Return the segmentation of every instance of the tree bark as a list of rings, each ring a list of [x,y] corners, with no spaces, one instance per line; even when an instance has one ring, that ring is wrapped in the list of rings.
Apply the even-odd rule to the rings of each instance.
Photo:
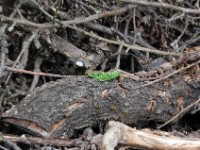
[[[186,83],[183,77],[178,75],[171,78],[139,89],[133,90],[133,88],[145,83],[128,79],[108,81],[106,82],[101,82],[82,76],[70,76],[57,82],[51,82],[42,86],[43,87],[37,89],[33,94],[27,96],[19,105],[3,114],[4,118],[0,119],[4,122],[7,122],[21,127],[27,130],[31,130],[41,136],[45,136],[58,137],[65,131],[68,135],[72,135],[73,131],[90,126],[95,126],[101,123],[107,122],[109,120],[114,120],[138,127],[142,127],[147,123],[154,121],[158,123],[163,123],[169,120],[185,107],[197,100],[199,95],[199,87],[194,87]]]

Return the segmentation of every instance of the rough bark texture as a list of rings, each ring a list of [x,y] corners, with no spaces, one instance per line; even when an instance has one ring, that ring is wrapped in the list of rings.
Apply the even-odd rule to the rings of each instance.
[[[181,108],[185,107],[198,99],[199,89],[187,84],[181,76],[174,76],[174,77],[137,90],[130,90],[142,83],[127,79],[120,81],[116,80],[104,82],[100,82],[83,76],[68,76],[70,77],[57,81],[59,82],[51,82],[39,88],[32,94],[26,97],[19,105],[3,114],[4,117],[9,117],[23,119],[31,121],[44,128],[48,132],[50,136],[60,136],[65,131],[69,134],[76,129],[80,129],[88,126],[92,126],[96,125],[100,122],[111,120],[116,120],[128,124],[140,125],[140,123],[146,123],[150,121],[156,121],[162,123],[167,121],[181,110]]]

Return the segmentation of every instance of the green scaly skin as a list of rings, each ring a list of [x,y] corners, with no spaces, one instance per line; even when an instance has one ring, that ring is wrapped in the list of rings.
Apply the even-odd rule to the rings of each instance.
[[[107,72],[95,72],[87,73],[87,76],[93,78],[94,78],[100,81],[107,81],[115,79],[120,77],[121,72],[119,71],[111,71]]]

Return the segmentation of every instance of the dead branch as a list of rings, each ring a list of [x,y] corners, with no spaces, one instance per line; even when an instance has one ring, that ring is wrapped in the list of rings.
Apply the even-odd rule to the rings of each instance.
[[[43,129],[46,134],[53,137],[55,136],[59,136],[64,129],[70,135],[74,130],[79,129],[97,124],[98,122],[102,122],[113,119],[129,124],[135,124],[139,125],[140,122],[147,122],[150,120],[156,120],[160,122],[166,122],[178,113],[183,108],[197,100],[199,95],[199,90],[187,84],[183,77],[179,75],[173,77],[148,86],[146,86],[141,89],[130,90],[143,83],[129,79],[120,80],[120,82],[116,81],[116,80],[103,83],[86,77],[76,77],[70,76],[58,82],[52,83],[45,85],[23,100],[23,103],[3,114],[2,121],[13,124],[17,126],[22,126],[28,130],[32,130],[43,137],[42,133],[38,133],[38,129]],[[44,111],[40,112],[41,106]],[[74,93],[78,91],[78,94]]]
[[[9,67],[4,68],[8,71],[16,72],[21,73],[33,75],[46,76],[60,78],[68,77],[65,75],[53,74],[49,73],[37,72],[29,71],[27,70],[14,68],[10,67]]]
[[[107,39],[99,36],[93,33],[90,33],[86,31],[81,29],[74,26],[67,25],[68,28],[73,29],[77,31],[81,32],[88,36],[92,37],[105,42],[111,44],[115,44],[120,46],[121,44],[125,47],[131,49],[136,49],[140,51],[153,53],[162,55],[166,55],[179,56],[180,58],[181,54],[181,53],[168,52],[156,50],[148,48],[142,47],[138,45],[132,45],[125,43],[122,42],[124,41],[116,41]]]
[[[4,142],[5,140],[10,141],[17,143],[22,143],[31,145],[32,144],[48,145],[57,146],[64,146],[62,147],[66,146],[68,147],[77,146],[80,141],[78,140],[69,140],[71,141],[64,139],[66,140],[58,139],[52,139],[37,137],[30,137],[22,136],[18,137],[18,136],[1,135],[0,138],[0,142]]]
[[[189,150],[187,149],[194,150],[199,150],[200,148],[200,140],[192,138],[192,139],[176,137],[169,133],[164,132],[160,131],[142,130],[138,130],[134,128],[132,128],[126,125],[119,122],[111,121],[107,124],[107,127],[106,132],[104,135],[102,141],[102,150],[114,150],[115,147],[119,144],[131,147],[146,148],[144,149],[155,150],[183,150]]]
[[[191,104],[182,110],[176,115],[173,117],[168,121],[162,125],[158,127],[157,128],[157,129],[161,129],[162,128],[168,124],[172,122],[175,122],[176,121],[182,116],[186,113],[193,107],[200,102],[200,99],[199,97],[199,100],[198,100],[195,102]]]
[[[193,9],[190,9],[177,6],[172,5],[165,3],[161,2],[163,3],[155,2],[150,2],[142,0],[139,1],[135,0],[120,0],[118,1],[130,3],[143,6],[156,7],[168,9],[172,9],[178,11],[179,11],[190,14],[200,14],[200,10],[196,9],[197,10]]]

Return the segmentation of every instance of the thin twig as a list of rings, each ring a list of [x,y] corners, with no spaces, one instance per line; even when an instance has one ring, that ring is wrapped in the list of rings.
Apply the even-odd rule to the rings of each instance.
[[[150,82],[149,83],[138,86],[132,89],[133,90],[139,89],[153,84],[159,82],[172,76],[182,71],[190,68],[194,66],[195,66],[195,65],[200,63],[200,61],[193,63],[189,65],[186,67],[181,68],[163,77]]]
[[[71,29],[73,29],[83,33],[88,36],[95,38],[101,41],[108,42],[106,43],[118,45],[120,46],[123,42],[123,46],[130,49],[136,49],[140,51],[153,53],[161,55],[166,55],[179,56],[179,58],[182,54],[180,53],[168,52],[156,50],[148,48],[142,47],[138,45],[132,45],[125,43],[122,41],[117,41],[111,40],[101,37],[97,35],[92,32],[88,32],[77,27],[68,25],[67,27]]]
[[[18,64],[20,60],[27,50],[28,53],[29,47],[30,47],[32,42],[36,36],[38,34],[39,30],[35,30],[35,32],[34,30],[31,36],[25,40],[24,41],[22,45],[22,49],[20,53],[14,63],[12,67],[13,68],[15,68],[17,64],[17,62]],[[28,55],[24,56],[22,60],[24,63],[25,64],[21,63],[24,65],[26,65],[27,57],[29,56],[26,56]],[[8,83],[10,78],[12,74],[9,74],[6,80],[6,81],[5,85],[6,84]],[[23,66],[21,65],[22,69],[26,66]]]
[[[179,36],[178,36],[176,40],[175,40],[170,44],[174,49],[178,49],[179,47],[178,48],[178,43],[186,31],[188,26],[188,21],[186,20],[185,26],[183,30]]]
[[[103,17],[114,16],[118,15],[133,9],[135,6],[131,4],[119,9],[117,9],[110,11],[103,12],[88,16],[89,17],[82,18],[84,17],[80,18],[76,18],[75,20],[63,21],[61,22],[63,27],[65,27],[71,24],[75,25],[76,24],[80,24],[88,22],[94,20],[98,19]]]
[[[49,73],[39,72],[34,72],[22,69],[18,69],[10,67],[5,67],[6,70],[9,71],[21,73],[33,75],[47,76],[52,77],[60,78],[69,77],[66,75],[53,74]]]
[[[7,145],[10,149],[17,150],[21,150],[21,148],[17,146],[17,144],[10,140],[5,138],[3,135],[0,135],[0,141],[3,141],[6,145],[7,143]]]
[[[59,146],[74,146],[79,143],[77,142],[79,141],[73,140],[69,140],[71,141],[59,139],[52,139],[37,137],[31,137],[19,136],[21,137],[13,136],[8,136],[4,135],[6,136],[1,136],[0,138],[0,142],[3,141],[7,140],[18,143],[32,144],[48,145]]]
[[[142,0],[116,0],[118,3],[118,1],[125,2],[138,5],[150,7],[156,7],[168,9],[173,10],[179,11],[190,14],[200,14],[200,9],[191,9],[177,6],[168,4],[167,3],[151,2],[146,1]]]
[[[40,72],[40,67],[42,63],[43,59],[41,57],[37,57],[37,59],[35,61],[34,68],[34,72]],[[39,80],[40,75],[39,77],[39,75],[34,75],[34,77],[31,85],[30,92],[34,92],[33,91],[35,88]]]
[[[6,57],[5,52],[0,52],[1,57],[0,55],[1,59],[0,60],[0,79],[3,75],[3,69],[5,65],[5,59]]]
[[[8,26],[8,24],[5,24],[1,26],[0,29],[0,41],[1,45],[0,56],[1,54],[0,58],[1,56],[0,65],[0,78],[1,78],[3,74],[3,70],[5,63],[6,57],[6,53],[8,53],[8,45],[6,37],[3,36],[6,35],[5,33]],[[15,16],[17,9],[19,9],[21,6],[21,2],[20,2],[13,11],[10,15],[9,17],[12,18]],[[15,22],[12,23],[15,24]]]
[[[121,53],[121,52],[123,48],[123,44],[122,42],[118,49],[118,52],[116,53],[119,53],[117,57],[117,61],[115,69],[119,69],[120,65]]]
[[[159,129],[160,129],[170,123],[178,119],[178,117],[179,119],[181,115],[185,113],[191,108],[200,102],[200,99],[198,99],[198,100],[188,106],[182,110],[176,115],[169,120],[160,126],[156,128]]]
[[[90,36],[94,38],[96,38],[102,41],[104,41],[111,44],[121,45],[121,43],[120,41],[116,41],[110,40],[103,38],[91,33],[85,31],[76,27],[68,25],[71,24],[77,24],[84,23],[93,19],[98,19],[98,17],[103,17],[112,15],[116,15],[120,13],[125,12],[125,10],[123,7],[121,10],[120,8],[117,12],[115,11],[110,11],[102,13],[96,14],[93,17],[89,16],[91,18],[84,18],[80,19],[84,22],[80,22],[80,20],[79,19],[72,21],[74,20],[64,21],[59,21],[60,24],[62,24],[62,26],[70,28],[76,30],[80,32],[82,32],[86,35]],[[47,28],[56,27],[60,27],[60,25],[55,23],[55,24],[48,23],[44,24],[39,24],[33,23],[29,21],[25,20],[20,20],[11,18],[1,15],[0,16],[1,21],[4,21],[10,23],[16,22],[16,26],[17,24],[22,25],[24,25],[36,28]],[[135,45],[131,45],[124,43],[123,46],[127,48],[140,50],[141,51],[154,53],[162,55],[167,55],[180,56],[181,54],[182,53],[177,53],[167,52],[156,50],[148,48],[142,47]],[[127,6],[127,8],[132,9],[135,7],[132,5],[129,6]]]
[[[8,150],[10,149],[4,148],[4,147],[0,145],[0,149],[4,150]]]
[[[30,2],[31,2],[38,7],[38,8],[44,15],[48,16],[48,19],[49,17],[52,21],[54,17],[44,10],[40,4],[39,4],[34,0],[30,0]]]
[[[136,17],[136,8],[134,8],[132,18],[133,16],[133,22],[134,36],[134,40],[133,45],[137,44],[136,43],[138,30],[137,29],[135,17]]]
[[[46,28],[60,27],[62,23],[62,27],[65,27],[71,24],[75,25],[76,24],[81,24],[94,20],[104,17],[113,16],[121,14],[125,12],[134,8],[135,6],[131,4],[122,8],[110,11],[108,11],[91,15],[87,17],[77,18],[73,20],[63,21],[61,21],[57,19],[53,20],[57,23],[48,23],[40,24],[34,23],[30,21],[26,20],[12,19],[14,18],[7,17],[3,15],[0,15],[0,18],[1,22],[11,23],[15,22],[18,25],[22,25],[31,27],[36,28],[41,28],[39,29]],[[51,15],[46,15],[51,19],[52,19]],[[43,9],[43,13],[46,12],[45,14],[49,14],[44,10]],[[41,10],[41,7],[40,8]]]

